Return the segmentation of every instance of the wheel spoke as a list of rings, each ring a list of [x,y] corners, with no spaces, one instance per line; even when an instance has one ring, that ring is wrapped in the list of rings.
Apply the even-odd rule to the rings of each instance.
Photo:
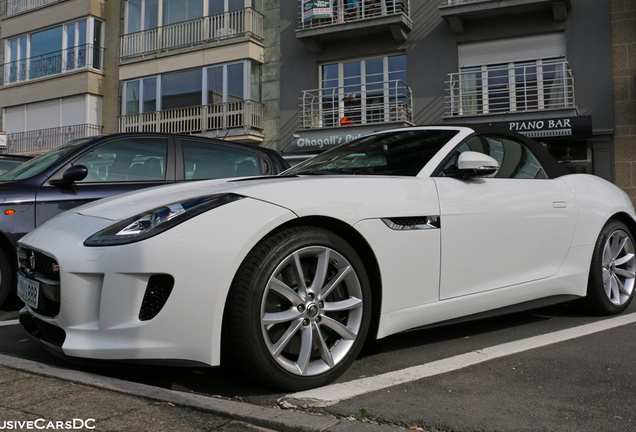
[[[296,273],[297,277],[297,284],[298,292],[301,297],[306,297],[307,293],[307,289],[305,281],[304,271],[303,271],[299,253],[297,252],[293,254],[294,265],[294,269]]]
[[[326,298],[344,279],[352,270],[351,266],[347,266],[340,269],[336,275],[321,289],[319,295],[317,296],[318,300],[322,300]]]
[[[298,319],[290,324],[290,325],[286,331],[279,339],[276,343],[270,346],[270,351],[274,357],[279,357],[281,353],[284,349],[289,343],[302,325],[302,319]]]
[[[322,316],[321,325],[329,328],[337,333],[345,339],[351,340],[356,338],[357,334],[356,332],[350,329],[339,322],[327,316]]]
[[[626,269],[618,268],[616,268],[616,272],[615,270],[616,275],[622,276],[629,279],[632,278],[636,277],[636,273],[633,272]]]
[[[314,333],[318,339],[318,348],[322,359],[330,368],[334,366],[334,362],[333,357],[327,346],[324,338],[320,329],[320,326],[313,322],[314,329]]]
[[[325,312],[343,311],[355,309],[362,306],[362,300],[354,297],[345,300],[333,302],[325,302],[324,307],[321,309]]]
[[[271,312],[263,314],[262,323],[264,325],[278,324],[282,323],[292,321],[299,318],[301,314],[298,310],[294,308],[287,309],[289,310],[278,312]]]
[[[297,362],[297,366],[301,374],[305,374],[307,371],[307,367],[309,363],[313,346],[313,332],[311,326],[307,326],[302,328],[301,333],[301,347]]]
[[[634,260],[635,256],[633,253],[626,253],[624,256],[615,260],[616,265],[619,266],[629,263],[629,262]]]
[[[620,281],[615,277],[617,276],[613,275],[610,280],[610,291],[609,296],[610,300],[611,300],[616,303],[620,303],[620,288],[619,290]]]
[[[309,289],[309,291],[315,294],[319,293],[325,282],[329,268],[329,249],[326,249],[319,254],[316,266],[315,276]]]
[[[293,305],[297,305],[303,302],[302,298],[298,295],[299,294],[282,281],[277,278],[271,278],[269,285],[269,289],[274,291],[279,294],[288,299]]]

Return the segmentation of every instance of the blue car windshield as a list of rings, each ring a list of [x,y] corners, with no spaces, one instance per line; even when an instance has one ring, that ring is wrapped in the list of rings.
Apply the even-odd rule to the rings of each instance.
[[[311,158],[285,171],[281,175],[328,175],[332,174],[367,175],[416,176],[435,154],[451,139],[459,132],[455,130],[432,130],[412,130],[396,131],[369,135],[339,146]]]
[[[42,154],[7,172],[0,176],[0,182],[7,181],[22,180],[34,177],[42,172],[59,160],[96,137],[91,137],[73,140],[59,147]]]

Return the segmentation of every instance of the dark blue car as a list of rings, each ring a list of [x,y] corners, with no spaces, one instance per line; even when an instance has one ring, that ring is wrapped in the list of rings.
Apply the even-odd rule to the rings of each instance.
[[[22,236],[61,212],[97,199],[142,188],[186,181],[244,176],[276,175],[290,166],[277,152],[270,149],[195,136],[148,133],[125,133],[77,139],[37,157],[0,176],[0,306],[15,286],[16,264],[16,243]]]

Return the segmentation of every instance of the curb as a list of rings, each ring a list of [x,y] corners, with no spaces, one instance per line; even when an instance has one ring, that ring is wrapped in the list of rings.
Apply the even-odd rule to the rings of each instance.
[[[329,418],[317,415],[284,410],[225,399],[181,392],[89,373],[56,367],[21,358],[0,354],[0,365],[32,374],[58,379],[101,389],[172,404],[205,412],[249,424],[282,432],[339,432],[352,431],[375,432],[393,432],[401,429],[395,427],[358,422],[353,420]]]

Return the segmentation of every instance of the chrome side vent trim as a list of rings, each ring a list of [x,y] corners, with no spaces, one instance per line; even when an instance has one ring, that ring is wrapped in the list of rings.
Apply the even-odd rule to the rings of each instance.
[[[440,216],[420,216],[418,217],[407,217],[385,218],[381,219],[390,229],[398,231],[409,230],[415,230],[438,229],[440,228]]]

